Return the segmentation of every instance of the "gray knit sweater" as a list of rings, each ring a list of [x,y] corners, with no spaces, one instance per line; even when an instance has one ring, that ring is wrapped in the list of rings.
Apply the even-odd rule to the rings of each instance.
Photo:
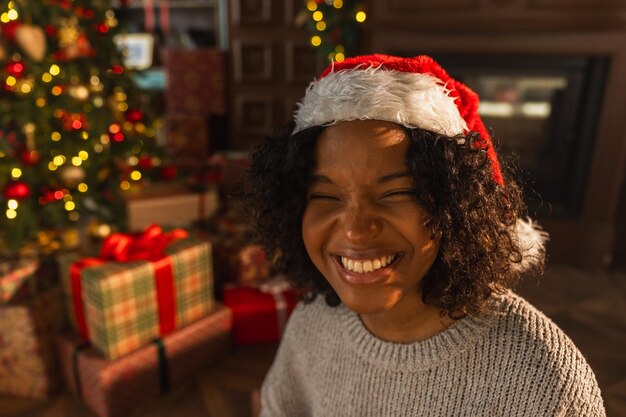
[[[460,320],[444,331],[425,341],[406,344],[385,342],[370,334],[357,315],[342,306],[332,308],[325,305],[322,296],[309,305],[300,304],[290,319],[277,355],[262,387],[262,417],[299,416],[367,417],[404,416],[606,416],[602,399],[594,374],[570,339],[551,321],[519,296],[510,293],[492,298],[490,304],[492,313]]]

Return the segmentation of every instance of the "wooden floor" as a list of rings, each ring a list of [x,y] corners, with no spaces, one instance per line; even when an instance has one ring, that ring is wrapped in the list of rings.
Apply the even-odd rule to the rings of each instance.
[[[548,270],[540,281],[527,280],[518,288],[519,292],[555,321],[574,341],[592,366],[599,382],[609,417],[626,417],[626,273],[593,273],[566,267],[556,267]],[[133,417],[246,417],[254,415],[255,393],[271,363],[276,347],[272,345],[260,345],[238,349],[211,368],[202,372],[195,378],[153,404],[147,404],[135,412]],[[62,393],[50,401],[42,402],[0,397],[0,417],[96,417],[68,393]]]

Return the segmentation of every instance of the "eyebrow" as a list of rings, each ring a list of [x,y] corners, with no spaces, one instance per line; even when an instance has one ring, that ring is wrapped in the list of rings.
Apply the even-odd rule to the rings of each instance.
[[[410,177],[410,174],[406,171],[401,171],[393,173],[392,173],[378,178],[376,182],[380,184],[394,180],[399,178]]]
[[[401,171],[389,174],[379,177],[376,181],[377,185],[378,184],[386,183],[399,178],[410,177],[409,173],[405,171]],[[328,177],[324,175],[317,174],[313,174],[311,178],[311,183],[320,183],[333,184],[334,182]]]

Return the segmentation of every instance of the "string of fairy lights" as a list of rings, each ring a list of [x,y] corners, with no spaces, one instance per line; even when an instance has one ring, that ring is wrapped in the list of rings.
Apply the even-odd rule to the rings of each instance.
[[[32,121],[13,123],[12,128],[0,131],[0,141],[6,141],[0,148],[0,159],[15,157],[15,166],[8,166],[9,178],[2,190],[5,202],[4,218],[11,220],[18,218],[22,202],[36,192],[38,205],[61,204],[70,221],[78,221],[81,201],[76,195],[92,192],[90,184],[107,179],[113,167],[102,166],[94,179],[88,177],[85,168],[95,156],[109,152],[112,144],[121,143],[132,137],[124,154],[118,186],[122,190],[128,190],[145,175],[141,172],[162,165],[161,157],[144,154],[144,138],[155,139],[158,122],[146,125],[143,111],[129,105],[127,91],[122,87],[115,86],[115,78],[126,71],[121,61],[113,60],[105,71],[92,66],[85,77],[78,77],[75,69],[69,70],[75,59],[95,57],[96,51],[85,31],[85,22],[94,22],[92,30],[104,36],[119,24],[114,12],[108,9],[101,18],[90,7],[81,7],[67,0],[47,0],[48,3],[73,9],[56,24],[35,24],[21,15],[20,4],[10,0],[5,11],[0,11],[0,29],[6,41],[0,48],[0,62],[6,62],[0,70],[0,88],[5,91],[0,99],[11,103],[32,102],[36,108],[52,112],[51,129],[46,129],[32,117]],[[45,168],[55,179],[54,185],[44,183],[41,189],[31,190],[35,173],[41,173]],[[96,112],[106,106],[112,110],[114,122],[101,122],[106,119]],[[47,55],[50,37],[58,43],[58,49]],[[24,142],[24,148],[18,156],[10,144]],[[68,98],[81,106],[62,106],[60,99]],[[21,28],[26,36],[16,36]],[[16,115],[22,121],[26,116]],[[9,47],[17,43],[17,48]],[[107,77],[107,84],[102,80]]]
[[[367,17],[365,7],[362,2],[351,0],[307,0],[304,13],[308,15],[306,26],[310,33],[310,44],[317,49],[322,58],[329,61],[341,62],[348,56],[356,52],[358,46],[360,31],[360,25],[366,21]]]

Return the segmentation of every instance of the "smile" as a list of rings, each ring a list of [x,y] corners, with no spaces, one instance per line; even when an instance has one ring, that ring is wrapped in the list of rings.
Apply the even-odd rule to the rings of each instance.
[[[347,270],[356,273],[364,273],[373,272],[383,268],[389,265],[394,262],[398,255],[393,255],[383,256],[381,257],[363,260],[363,259],[358,260],[340,256],[340,261],[342,266]]]

